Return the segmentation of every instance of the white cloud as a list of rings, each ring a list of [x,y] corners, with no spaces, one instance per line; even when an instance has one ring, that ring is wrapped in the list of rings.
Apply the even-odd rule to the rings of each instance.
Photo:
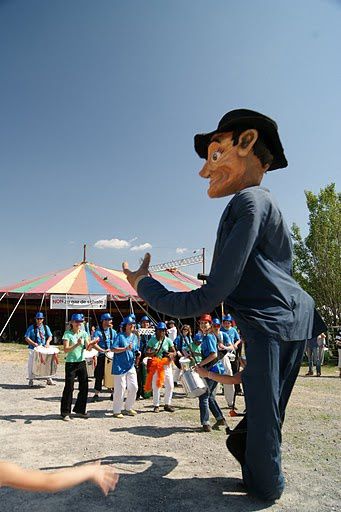
[[[178,254],[182,254],[188,251],[188,249],[186,248],[176,248],[176,253]]]
[[[149,243],[145,243],[143,244],[131,247],[130,250],[133,251],[141,251],[152,248],[152,245]]]
[[[96,248],[103,249],[120,249],[129,248],[131,243],[125,240],[122,240],[115,238],[112,239],[108,240],[101,240],[97,241],[94,245]]]

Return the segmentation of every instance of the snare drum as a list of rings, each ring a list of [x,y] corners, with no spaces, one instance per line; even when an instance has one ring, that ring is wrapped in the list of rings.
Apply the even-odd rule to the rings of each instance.
[[[39,346],[34,348],[33,353],[33,362],[32,373],[35,378],[47,378],[51,377],[55,375],[57,371],[58,361],[58,357],[59,349],[56,347],[47,347]]]
[[[191,369],[184,371],[181,377],[181,381],[187,396],[190,398],[198,397],[206,392],[207,388],[205,381],[200,377],[198,373]]]
[[[106,354],[105,352],[105,357],[104,382],[104,386],[109,389],[113,389],[114,387],[114,376],[112,373],[112,369],[114,353],[112,352],[107,352]]]
[[[190,367],[191,360],[189,358],[185,357],[181,357],[179,360],[180,365],[182,370],[185,371],[189,369]]]
[[[86,365],[87,370],[88,378],[93,378],[94,376],[94,371],[96,364],[96,358],[98,354],[98,350],[93,349],[89,351],[88,350],[84,350],[84,354]]]

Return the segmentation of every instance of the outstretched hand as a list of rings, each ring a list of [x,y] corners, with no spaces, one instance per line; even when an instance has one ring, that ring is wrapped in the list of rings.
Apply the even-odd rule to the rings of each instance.
[[[114,467],[105,465],[101,465],[98,463],[93,464],[96,468],[95,474],[93,475],[92,480],[96,485],[98,485],[106,496],[109,492],[109,491],[115,489],[119,478],[119,476],[115,471]]]
[[[129,268],[128,262],[123,262],[122,266],[124,274],[127,276],[127,279],[131,286],[136,290],[139,282],[141,278],[149,276],[149,266],[151,258],[150,253],[146,253],[142,262],[139,268],[135,271],[131,271]]]

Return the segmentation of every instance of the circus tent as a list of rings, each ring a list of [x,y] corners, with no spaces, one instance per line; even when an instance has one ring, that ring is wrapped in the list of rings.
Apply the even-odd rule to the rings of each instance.
[[[24,317],[20,323],[27,323],[32,312],[38,310],[49,311],[50,317],[53,311],[51,311],[52,297],[63,297],[67,298],[80,296],[88,297],[93,305],[92,297],[105,297],[105,303],[104,307],[116,309],[120,315],[132,309],[132,302],[143,311],[143,302],[138,296],[136,292],[129,284],[123,271],[110,269],[87,261],[83,261],[66,269],[48,273],[38,277],[25,280],[6,286],[0,286],[0,309],[1,315],[0,336],[17,310],[16,316],[21,310]],[[150,274],[170,291],[189,291],[197,289],[202,283],[190,275],[175,269],[154,272]],[[83,309],[99,309],[91,305],[86,305]],[[71,310],[75,308],[67,306],[62,308]],[[7,301],[7,309],[4,305]]]

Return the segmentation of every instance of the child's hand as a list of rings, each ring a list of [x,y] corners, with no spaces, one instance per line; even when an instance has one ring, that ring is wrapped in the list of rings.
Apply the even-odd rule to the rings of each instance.
[[[114,467],[109,465],[101,465],[98,463],[94,464],[95,468],[94,474],[91,480],[99,487],[100,487],[104,494],[107,495],[109,491],[114,489],[116,487],[119,477],[119,476],[116,472]]]

